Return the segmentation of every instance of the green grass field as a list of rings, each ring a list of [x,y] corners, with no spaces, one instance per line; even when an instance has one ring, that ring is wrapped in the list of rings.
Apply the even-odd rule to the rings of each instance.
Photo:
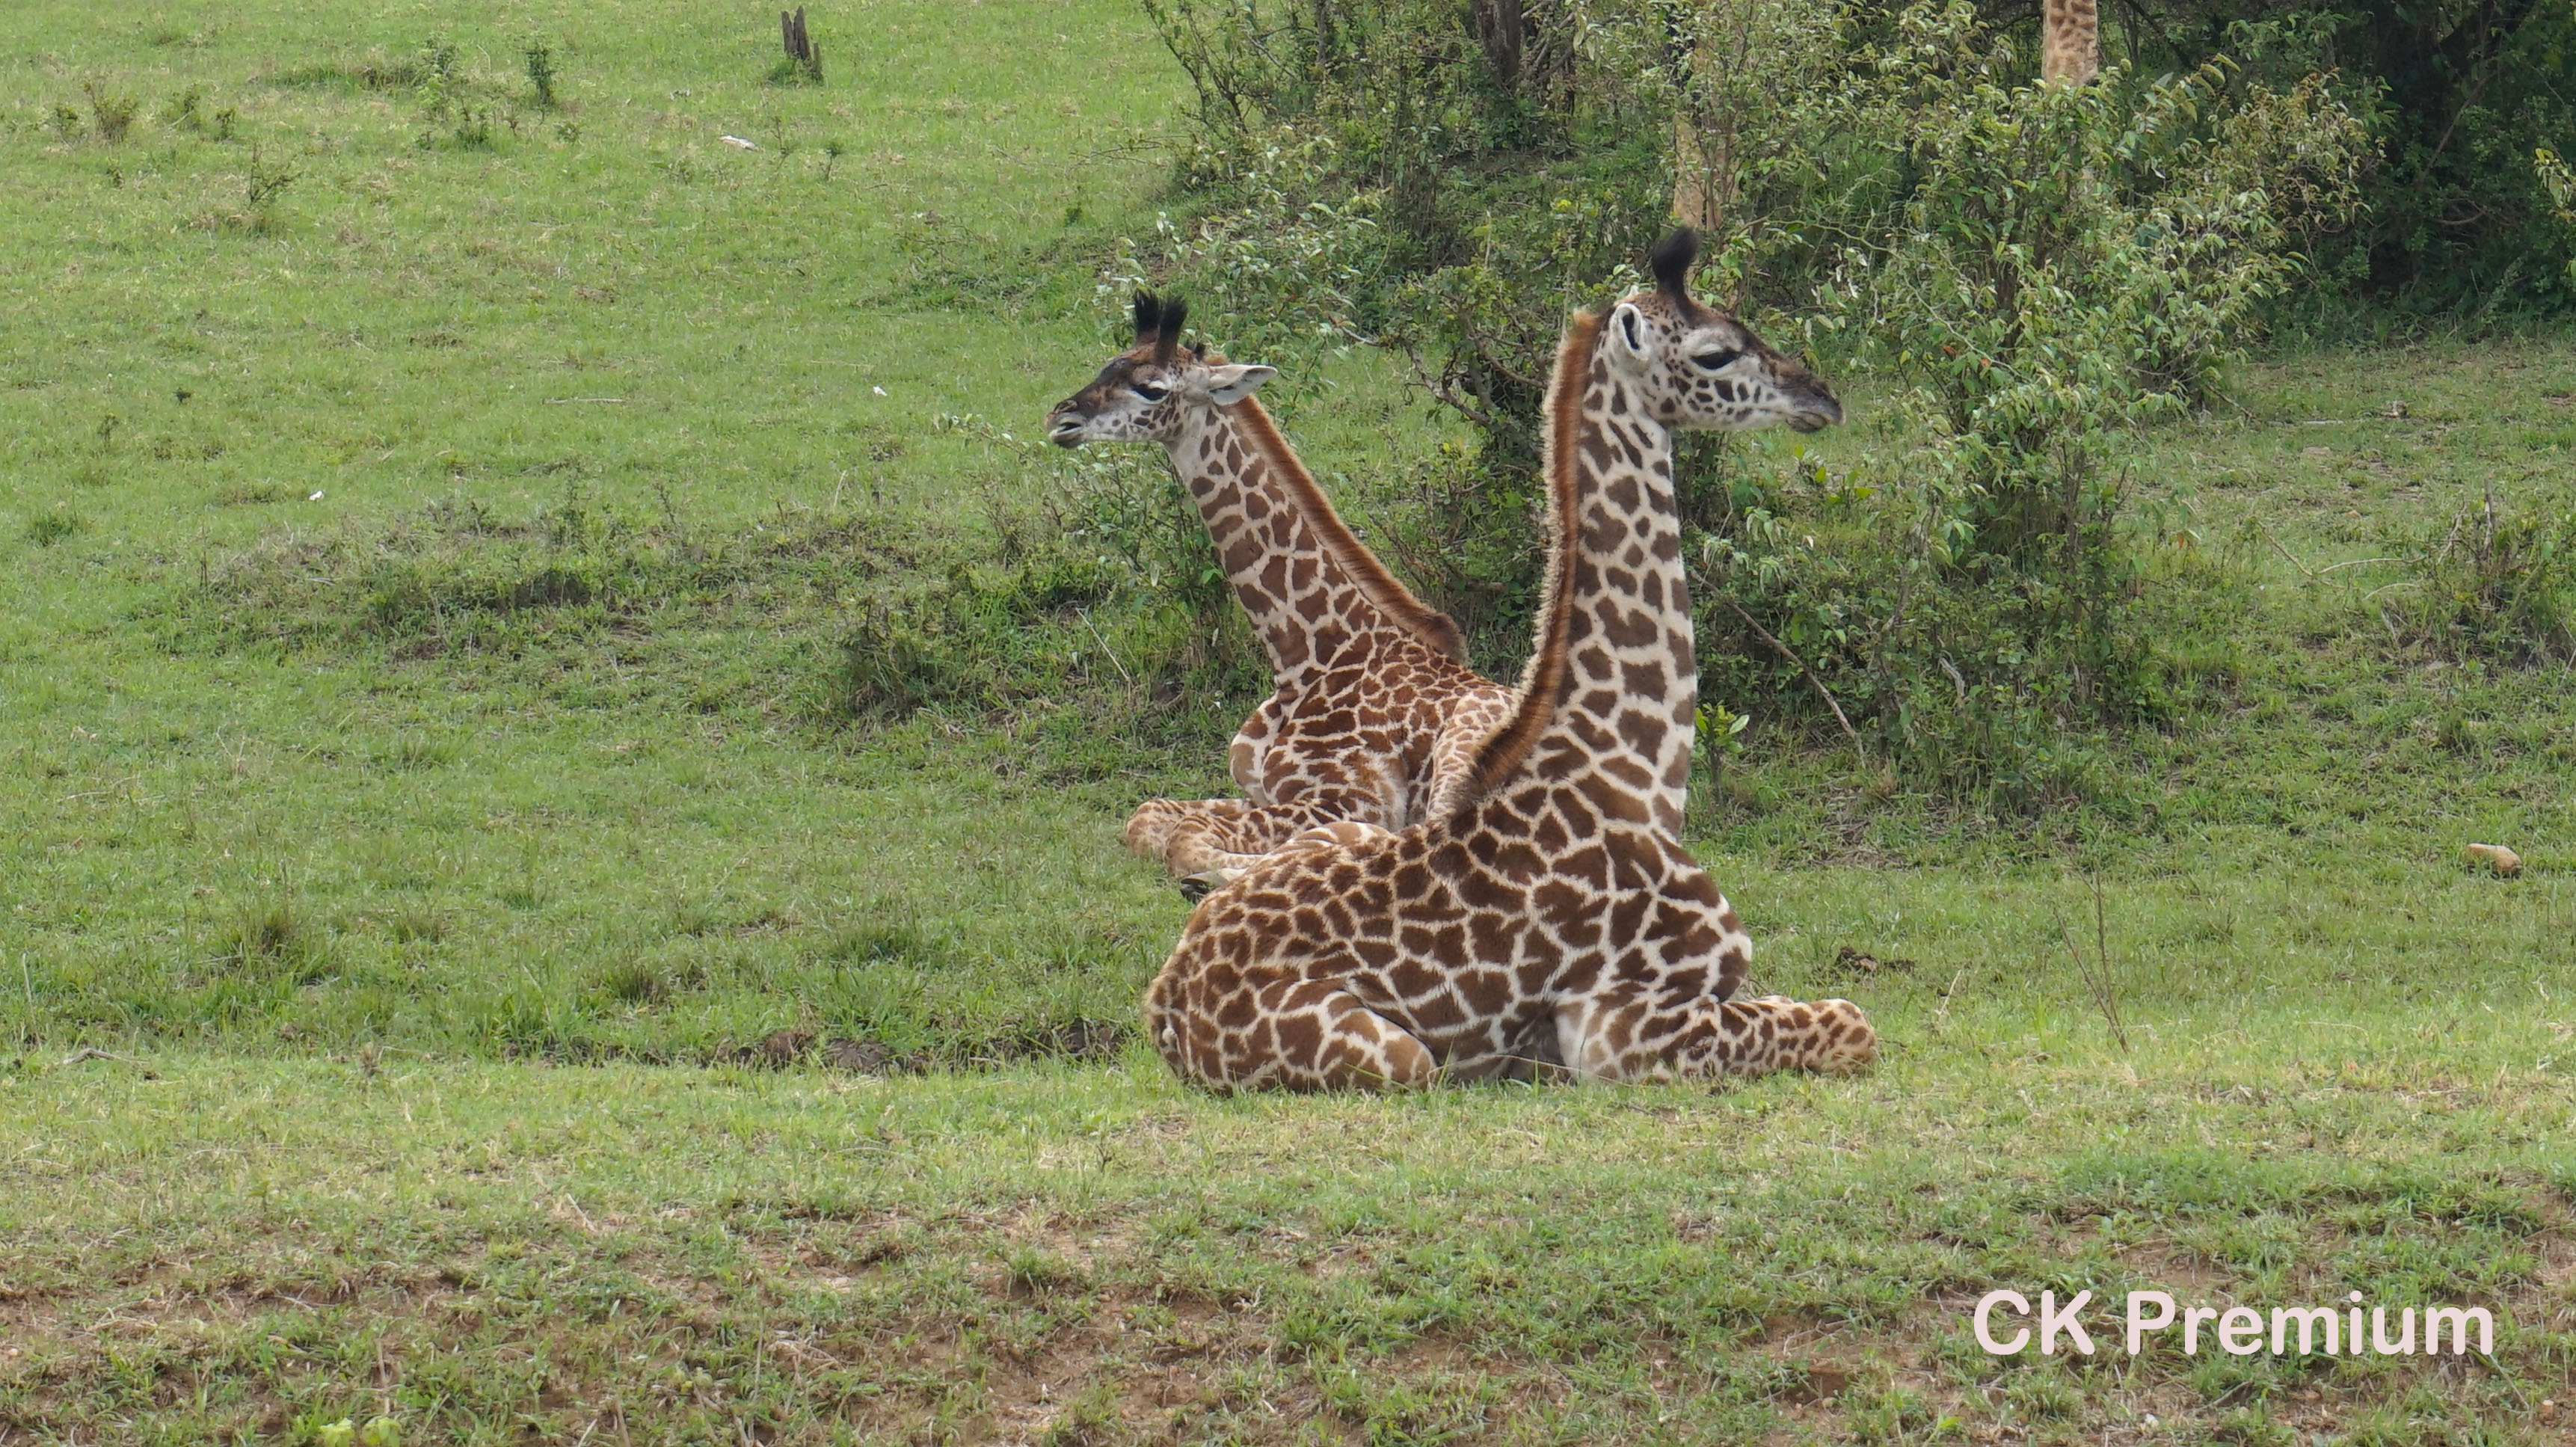
[[[2241,633],[2199,642],[2228,708],[2171,735],[2128,740],[2129,803],[2017,822],[1902,793],[1875,799],[1770,720],[1707,800],[1694,843],[1755,929],[1760,986],[1859,999],[1890,1044],[1875,1074],[1667,1090],[1465,1089],[1390,1100],[1216,1100],[1184,1091],[1123,1032],[1186,907],[1116,836],[1137,798],[1221,788],[1218,745],[1251,699],[1219,668],[1165,692],[1137,649],[1177,649],[1170,621],[1030,580],[1064,524],[1066,474],[1021,436],[1111,348],[1123,238],[1151,236],[1186,85],[1130,4],[877,3],[811,17],[826,84],[772,84],[777,31],[758,6],[297,7],[265,1],[127,11],[46,4],[0,14],[0,1266],[0,1443],[315,1439],[322,1424],[392,1414],[411,1442],[1816,1441],[2561,1442],[2576,1410],[2576,691],[2564,670],[2442,663],[2390,646],[2376,612],[2403,548],[2484,506],[2565,506],[2576,486],[2576,345],[2543,338],[2265,359],[2214,414],[2136,439],[2137,486],[2238,594]],[[2210,1303],[2479,1303],[2499,1320],[2492,1359],[1987,1358],[1966,1334],[1980,1293],[2138,1286]],[[1282,423],[1362,517],[1447,430],[1360,354],[1281,390]],[[1018,686],[854,711],[843,648],[857,630],[979,598]],[[2124,1045],[2068,956],[2091,937],[2098,880]],[[1848,430],[1805,441],[1825,461],[1872,443],[1864,377]],[[522,50],[552,48],[559,105],[536,102]],[[2471,868],[2472,839],[2519,849],[2519,879]],[[1146,458],[1101,475],[1150,488]]]

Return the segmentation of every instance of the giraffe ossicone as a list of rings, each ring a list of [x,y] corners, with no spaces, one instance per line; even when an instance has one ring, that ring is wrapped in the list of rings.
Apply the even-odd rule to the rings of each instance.
[[[1511,712],[1513,692],[1466,669],[1456,624],[1415,597],[1352,533],[1253,396],[1275,369],[1238,363],[1180,343],[1186,306],[1140,293],[1135,302],[1136,343],[1049,415],[1049,439],[1069,448],[1100,440],[1160,442],[1204,520],[1233,593],[1250,618],[1269,662],[1273,691],[1240,729],[1229,747],[1229,769],[1244,799],[1150,800],[1137,810],[1123,833],[1129,848],[1162,860],[1188,891],[1227,879],[1309,830],[1349,822],[1391,831],[1423,816],[1463,778],[1481,740]]]
[[[1312,840],[1264,859],[1200,903],[1144,1002],[1148,1037],[1181,1076],[1213,1089],[1381,1087],[1500,1076],[1638,1080],[1795,1068],[1852,1071],[1876,1059],[1877,1036],[1859,1008],[1844,1000],[1737,999],[1752,945],[1732,907],[1677,839],[1696,699],[1696,658],[1673,492],[1670,431],[1826,426],[1842,418],[1831,390],[1731,317],[1700,304],[1686,290],[1697,239],[1682,230],[1653,251],[1656,288],[1570,322],[1549,389],[1546,424],[1549,560],[1532,657],[1510,717],[1482,742],[1460,787],[1428,817],[1397,832]]]

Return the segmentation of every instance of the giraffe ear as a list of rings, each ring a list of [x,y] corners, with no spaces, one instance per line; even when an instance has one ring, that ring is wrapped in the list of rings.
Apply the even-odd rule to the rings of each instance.
[[[1247,364],[1225,364],[1207,369],[1206,388],[1210,400],[1218,405],[1230,405],[1251,395],[1276,374],[1276,369],[1268,366]]]
[[[1643,375],[1654,361],[1651,349],[1653,330],[1635,305],[1623,302],[1614,308],[1605,326],[1604,346],[1614,367],[1631,377]]]

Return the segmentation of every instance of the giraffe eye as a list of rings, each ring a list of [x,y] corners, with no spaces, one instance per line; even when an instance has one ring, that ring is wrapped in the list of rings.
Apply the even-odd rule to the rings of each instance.
[[[1693,355],[1692,359],[1695,364],[1705,369],[1713,371],[1720,370],[1734,362],[1742,353],[1736,350],[1720,349]]]
[[[1149,403],[1160,402],[1167,394],[1167,389],[1160,386],[1138,382],[1132,386],[1136,394]]]

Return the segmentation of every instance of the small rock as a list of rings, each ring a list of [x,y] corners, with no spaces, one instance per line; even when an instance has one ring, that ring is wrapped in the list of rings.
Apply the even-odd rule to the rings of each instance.
[[[2518,874],[2522,864],[2517,854],[2508,847],[2500,844],[2470,843],[2464,851],[2471,859],[2487,864],[2498,875],[2508,877]]]
[[[2405,418],[2409,416],[2408,404],[2401,400],[2392,400],[2382,410],[2381,415],[2391,418]]]
[[[731,135],[721,135],[720,140],[724,143],[745,150],[759,150],[757,143],[747,139]]]

